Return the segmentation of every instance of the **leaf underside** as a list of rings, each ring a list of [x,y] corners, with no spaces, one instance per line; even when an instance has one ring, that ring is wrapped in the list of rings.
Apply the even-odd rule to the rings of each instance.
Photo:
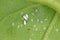
[[[56,10],[55,11],[53,7],[50,8],[49,6],[43,5],[39,3],[35,2],[32,1],[32,2],[24,0],[0,0],[0,40],[60,40],[59,36],[60,38],[60,31],[59,31],[60,29],[59,25],[60,27],[60,15]],[[26,20],[22,17],[27,14],[28,15],[28,19]],[[26,24],[24,24],[24,21],[26,21]]]

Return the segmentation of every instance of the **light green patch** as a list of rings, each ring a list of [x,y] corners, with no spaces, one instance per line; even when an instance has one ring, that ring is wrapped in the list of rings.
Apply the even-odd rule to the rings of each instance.
[[[57,11],[55,10],[54,9],[52,6],[48,7],[50,6],[46,6],[47,4],[46,5],[42,5],[42,4],[35,2],[37,1],[33,2],[34,1],[30,2],[32,1],[20,0],[5,0],[3,1],[1,0],[0,5],[1,5],[0,8],[0,39],[3,40],[59,40],[60,38],[59,39],[60,33],[60,29],[59,31],[60,27],[59,28],[60,24],[60,18],[59,20],[60,16],[59,12],[58,14],[57,12],[59,11],[55,12]],[[28,15],[28,19],[26,20],[22,17],[27,14]],[[54,5],[53,3],[52,5]]]

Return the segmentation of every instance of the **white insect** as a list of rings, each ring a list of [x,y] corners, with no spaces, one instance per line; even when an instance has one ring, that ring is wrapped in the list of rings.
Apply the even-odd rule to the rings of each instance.
[[[23,16],[24,20],[27,20],[28,18],[28,14],[26,14]]]
[[[24,19],[24,25],[26,25],[26,21]]]
[[[28,14],[26,14],[23,16],[24,20],[24,25],[26,25],[28,18]]]

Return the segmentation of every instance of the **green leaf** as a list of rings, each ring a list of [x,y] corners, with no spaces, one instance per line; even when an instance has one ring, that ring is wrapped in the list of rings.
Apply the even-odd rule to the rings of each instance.
[[[37,1],[33,0],[32,1],[22,0],[0,0],[0,40],[60,40],[59,36],[60,38],[60,26],[59,28],[60,24],[60,14],[58,13],[60,8],[59,7],[59,10],[57,6],[52,6],[55,5],[51,3],[49,7],[47,3],[46,4],[47,0],[46,0],[45,4],[41,1],[38,2],[38,0]],[[53,9],[55,8],[58,10]],[[40,2],[42,3],[39,3]]]
[[[60,13],[60,0],[27,0],[29,1],[38,2],[36,3],[41,3],[41,4],[49,6],[49,7],[54,9],[55,10]]]

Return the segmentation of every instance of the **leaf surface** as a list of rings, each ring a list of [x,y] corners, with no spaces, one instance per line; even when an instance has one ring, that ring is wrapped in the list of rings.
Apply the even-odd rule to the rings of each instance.
[[[59,25],[60,27],[60,14],[55,10],[53,9],[55,8],[51,8],[52,4],[50,7],[45,5],[43,5],[37,2],[32,1],[31,3],[31,1],[23,0],[0,0],[0,40],[59,40],[60,38],[59,39],[60,35],[60,30],[59,32],[60,28]],[[27,20],[23,17],[26,16],[24,17],[28,17]]]

